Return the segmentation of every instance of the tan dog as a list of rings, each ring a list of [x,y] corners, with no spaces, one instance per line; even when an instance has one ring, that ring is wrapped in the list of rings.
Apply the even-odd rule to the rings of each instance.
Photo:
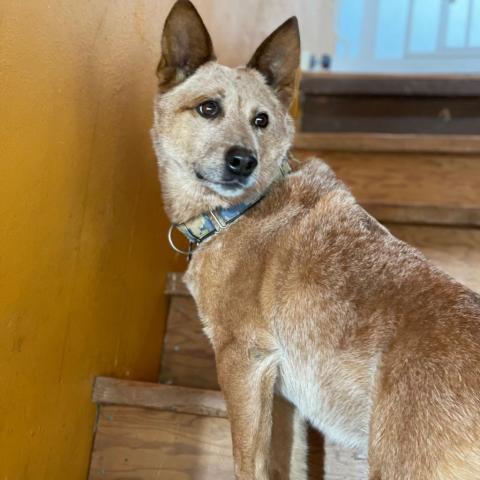
[[[335,441],[368,453],[371,480],[480,479],[480,297],[435,268],[417,251],[394,237],[359,206],[348,190],[322,161],[313,159],[284,179],[277,174],[292,145],[293,125],[287,110],[293,96],[300,49],[296,18],[289,19],[260,46],[246,68],[227,68],[216,63],[209,35],[193,6],[186,0],[178,0],[165,23],[159,68],[160,92],[155,101],[155,123],[152,129],[167,212],[173,224],[198,225],[197,217],[208,211],[249,202],[268,190],[267,196],[225,228],[214,234],[196,248],[185,277],[215,352],[220,383],[226,398],[232,429],[236,477],[243,480],[278,478],[305,479],[304,430],[300,418],[304,418]],[[278,414],[273,424],[274,391],[296,406],[296,412]]]

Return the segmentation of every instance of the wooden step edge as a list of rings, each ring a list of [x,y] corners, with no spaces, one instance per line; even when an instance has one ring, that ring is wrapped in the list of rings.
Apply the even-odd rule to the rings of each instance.
[[[164,293],[167,295],[186,296],[190,297],[191,295],[188,289],[183,281],[183,272],[168,272],[165,287]]]
[[[360,202],[363,208],[379,221],[383,223],[398,223],[403,224],[454,227],[465,227],[476,228],[480,227],[480,207],[471,206],[431,205],[401,203],[365,202]]]
[[[302,72],[301,87],[302,93],[307,96],[347,96],[360,96],[429,97],[480,97],[480,76],[473,74],[444,74],[366,73],[322,72]]]
[[[201,389],[143,382],[123,380],[106,377],[96,377],[92,397],[93,402],[101,405],[105,404],[121,406],[129,406],[197,415],[227,418],[227,413],[225,403],[221,392]]]
[[[294,149],[301,150],[334,151],[379,152],[391,152],[430,153],[449,154],[453,153],[462,154],[480,154],[480,135],[452,135],[414,134],[355,133],[331,133],[309,132],[300,132],[295,135]]]

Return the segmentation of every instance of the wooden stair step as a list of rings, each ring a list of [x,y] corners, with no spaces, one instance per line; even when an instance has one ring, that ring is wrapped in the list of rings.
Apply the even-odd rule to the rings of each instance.
[[[222,393],[218,391],[160,384],[135,381],[122,380],[106,377],[96,377],[92,398],[92,400],[99,405],[109,405],[139,407],[160,410],[166,410],[174,412],[223,418],[227,418],[227,413]]]
[[[220,392],[194,391],[180,387],[98,378],[94,388],[94,399],[99,405],[98,419],[92,454],[89,480],[180,480],[233,479],[233,469],[229,423],[226,417],[225,407]]]
[[[465,134],[474,135],[480,131],[480,80],[471,76],[448,76],[355,74],[329,73],[306,73],[302,76],[300,102],[301,117],[299,120],[302,130],[313,132],[387,132],[400,134],[416,133],[442,135]]]
[[[214,353],[208,339],[203,332],[198,316],[195,304],[181,281],[181,274],[169,274],[168,282],[171,295],[168,317],[163,350],[160,374],[159,379],[161,383],[217,390],[220,389],[217,378]],[[172,292],[182,292],[177,294]]]
[[[95,383],[93,397],[99,408],[98,422],[93,447],[89,480],[190,480],[233,479],[233,465],[231,455],[231,435],[224,402],[220,392],[157,384],[119,380],[107,378],[98,378]],[[344,449],[326,442],[320,451],[313,452],[318,459],[324,459],[323,463],[314,463],[315,473],[311,478],[327,480],[358,480],[367,478],[367,461]]]
[[[393,222],[469,226],[480,226],[480,136],[451,136],[347,134],[311,134],[299,133],[296,138],[294,154],[301,160],[314,156],[324,159],[350,188],[360,203],[374,216],[383,222]]]

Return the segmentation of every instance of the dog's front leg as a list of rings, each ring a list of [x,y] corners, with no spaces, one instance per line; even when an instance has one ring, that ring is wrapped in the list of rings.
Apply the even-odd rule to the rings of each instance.
[[[274,352],[236,343],[230,343],[227,347],[216,352],[216,358],[219,381],[225,397],[232,431],[232,436],[235,473],[237,480],[269,480],[269,464],[272,422],[273,393],[277,370],[276,356]]]

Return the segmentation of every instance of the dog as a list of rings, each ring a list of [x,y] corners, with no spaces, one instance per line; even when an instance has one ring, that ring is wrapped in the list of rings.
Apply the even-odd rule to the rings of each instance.
[[[208,31],[189,0],[178,0],[166,19],[161,43],[162,53],[158,68],[159,92],[155,99],[152,133],[167,216],[196,245],[184,279],[195,300],[203,327],[214,348],[220,386],[225,396],[232,432],[235,475],[240,480],[279,478],[306,479],[305,450],[305,420],[334,441],[367,454],[370,480],[480,479],[480,296],[453,280],[430,263],[421,253],[399,240],[358,205],[348,189],[321,160],[311,159],[289,174],[294,124],[288,112],[296,91],[300,51],[298,24],[294,17],[286,21],[260,45],[245,68],[228,68],[217,63]]]

